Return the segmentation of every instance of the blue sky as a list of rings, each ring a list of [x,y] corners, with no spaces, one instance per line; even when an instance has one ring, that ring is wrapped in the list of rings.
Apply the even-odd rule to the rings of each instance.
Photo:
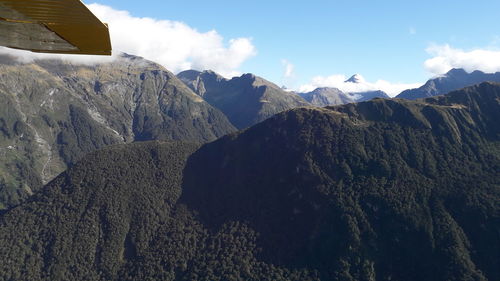
[[[429,78],[453,67],[500,71],[500,0],[452,1],[447,0],[421,1],[321,1],[317,0],[301,1],[228,1],[214,0],[210,1],[112,0],[84,1],[86,4],[96,3],[110,7],[112,11],[93,5],[91,10],[110,24],[115,48],[138,54],[158,62],[175,72],[188,68],[212,68],[227,75],[250,72],[290,88],[299,89],[305,86],[335,86],[346,77],[358,72],[374,87],[385,85],[390,88],[393,84],[404,83],[397,90],[409,83],[423,83]],[[117,11],[128,11],[127,16],[115,14]]]

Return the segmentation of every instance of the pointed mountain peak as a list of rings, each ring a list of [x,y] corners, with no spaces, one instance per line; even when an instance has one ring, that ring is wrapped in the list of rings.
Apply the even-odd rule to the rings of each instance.
[[[352,76],[347,80],[344,82],[356,83],[356,84],[365,82],[364,78],[359,74],[355,74]]]

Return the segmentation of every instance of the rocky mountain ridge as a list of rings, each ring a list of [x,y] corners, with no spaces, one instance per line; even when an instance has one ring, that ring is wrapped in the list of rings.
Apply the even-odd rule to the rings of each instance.
[[[234,77],[230,80],[226,79],[212,71],[202,71],[188,70],[180,73],[176,76],[181,80],[207,102],[220,110],[225,114],[235,127],[242,129],[258,123],[276,114],[285,110],[303,106],[311,105],[297,95],[285,91],[276,85],[260,77],[250,74],[245,74],[239,77]]]

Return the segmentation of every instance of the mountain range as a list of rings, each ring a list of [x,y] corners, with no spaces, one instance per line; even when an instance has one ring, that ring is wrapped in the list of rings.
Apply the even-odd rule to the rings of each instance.
[[[424,85],[419,88],[406,90],[399,94],[396,98],[415,99],[447,94],[451,91],[483,82],[487,81],[494,82],[500,82],[500,72],[494,73],[486,73],[477,70],[470,73],[467,72],[463,69],[453,69],[442,76],[428,80]]]
[[[469,73],[463,69],[452,69],[442,76],[430,79],[422,86],[418,88],[405,90],[395,97],[397,98],[414,99],[423,98],[446,94],[452,91],[476,84],[488,81],[493,82],[500,82],[500,72],[494,73],[486,73],[477,70]],[[361,92],[343,92],[336,88],[322,87],[324,88],[318,88],[310,92],[298,94],[313,105],[318,106],[338,105],[348,103],[366,101],[375,98],[390,98],[387,94],[381,90],[377,90]],[[363,85],[365,82],[361,75],[355,74],[344,82]]]
[[[265,79],[249,74],[228,80],[211,71],[200,72],[194,71],[183,72],[176,76],[158,64],[132,55],[124,54],[112,62],[91,65],[71,63],[59,60],[41,60],[28,63],[22,63],[9,56],[0,56],[0,97],[3,102],[0,106],[0,155],[4,158],[0,165],[0,210],[18,204],[29,197],[32,193],[79,160],[83,155],[109,145],[151,140],[181,140],[202,143],[212,141],[231,132],[251,126],[282,111],[310,104],[297,95],[285,91]]]
[[[376,98],[390,98],[386,93],[380,90],[364,91],[348,92],[344,92],[337,88],[329,87],[320,87],[310,92],[304,93],[297,93],[307,101],[313,105],[322,107],[332,105],[339,105],[348,103],[365,101],[370,100]],[[366,86],[366,83],[361,75],[355,74],[348,79],[343,83],[357,84],[361,86]]]
[[[124,54],[113,62],[94,65],[69,63],[59,60],[42,60],[29,63],[21,63],[8,56],[0,56],[0,96],[3,102],[0,106],[0,154],[4,160],[0,164],[0,210],[18,204],[27,198],[35,191],[90,152],[114,144],[153,140],[182,140],[202,143],[209,142],[229,133],[252,126],[282,111],[304,106],[326,106],[358,102],[378,97],[389,98],[383,91],[345,93],[335,88],[318,88],[311,92],[298,94],[286,91],[260,77],[250,74],[227,79],[211,71],[183,71],[176,76],[158,64],[135,56]],[[499,74],[487,74],[477,71],[470,73],[455,68],[443,77],[429,80],[422,88],[406,91],[397,97],[413,98],[423,92],[427,95],[443,94],[460,86],[488,80],[500,80]],[[353,75],[344,83],[363,84],[364,80],[358,75]]]
[[[260,122],[282,111],[302,106],[311,105],[300,97],[292,93],[287,92],[276,85],[260,77],[250,74],[245,74],[239,77],[235,77],[229,80],[224,78],[212,71],[207,71],[201,72],[193,70],[188,70],[180,73],[176,76],[206,101],[223,112],[235,127],[239,129],[243,129]]]
[[[414,281],[427,280],[499,280],[500,224],[500,185],[498,171],[500,160],[500,84],[483,83],[441,96],[413,101],[401,99],[380,99],[331,107],[302,107],[281,112],[245,130],[230,134],[204,145],[181,142],[142,142],[112,146],[88,154],[25,202],[0,214],[0,280],[388,280]]]

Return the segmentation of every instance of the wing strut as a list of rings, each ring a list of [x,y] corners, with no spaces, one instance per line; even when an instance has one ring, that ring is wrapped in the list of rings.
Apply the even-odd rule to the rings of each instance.
[[[111,45],[108,26],[101,22],[80,0],[0,0],[0,45],[12,48],[47,53],[102,55],[111,55]]]

